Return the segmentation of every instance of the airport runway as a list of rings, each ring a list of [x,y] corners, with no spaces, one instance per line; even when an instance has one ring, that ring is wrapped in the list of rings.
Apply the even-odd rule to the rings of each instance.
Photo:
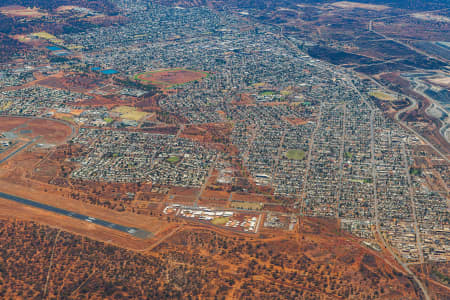
[[[0,198],[6,199],[37,208],[45,210],[59,214],[92,223],[98,225],[110,228],[116,230],[124,232],[136,237],[141,238],[148,238],[153,235],[149,232],[136,228],[123,226],[121,225],[102,220],[88,216],[66,210],[55,207],[37,202],[26,199],[12,195],[0,192]]]

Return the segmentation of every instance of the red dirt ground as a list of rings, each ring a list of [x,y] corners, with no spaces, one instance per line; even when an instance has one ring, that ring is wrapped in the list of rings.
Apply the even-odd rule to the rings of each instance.
[[[86,76],[82,76],[78,74],[72,73],[66,73],[60,72],[60,73],[47,77],[38,80],[34,83],[51,88],[67,90],[68,89],[72,91],[81,93],[86,92],[96,87],[96,83],[101,81],[93,75]]]
[[[12,5],[14,6],[5,6],[0,8],[0,12],[5,15],[11,17],[18,17],[33,18],[37,18],[46,15],[46,13],[45,12],[41,12],[39,9],[35,8],[27,8],[22,6],[16,5]]]
[[[17,132],[20,136],[20,131],[27,130],[31,130],[31,134],[30,132],[23,135],[28,137],[33,138],[37,136],[41,136],[39,142],[43,142],[56,144],[60,144],[65,142],[72,132],[72,128],[62,122],[45,119],[34,119],[14,117],[0,117],[0,131],[10,131],[20,126],[17,130],[16,134]]]
[[[85,203],[72,199],[68,195],[68,191],[50,185],[16,177],[12,174],[6,174],[0,177],[0,191],[33,200],[42,203],[105,220],[127,226],[134,227],[146,230],[158,235],[168,228],[169,224],[164,220],[157,217],[153,217],[134,214],[130,212],[120,212],[97,206]],[[7,217],[15,216],[24,219],[32,220],[62,228],[66,230],[80,234],[86,235],[92,238],[113,243],[127,248],[138,249],[142,249],[149,245],[149,241],[137,239],[129,235],[91,224],[75,219],[62,216],[49,212],[19,204],[15,202],[2,199],[0,203],[0,217]],[[27,189],[22,188],[27,185]]]
[[[308,123],[308,120],[307,119],[295,118],[290,118],[287,117],[283,118],[284,120],[292,125],[304,125]]]
[[[162,70],[157,72],[151,73],[146,73],[138,75],[137,78],[141,80],[155,85],[162,88],[166,88],[175,85],[183,84],[189,82],[202,79],[208,75],[201,72],[194,71],[181,69],[179,70]]]
[[[0,119],[0,131],[1,131],[5,132],[10,131],[15,128],[24,123],[24,119],[25,120],[27,119],[22,118],[2,117]]]
[[[72,129],[68,126],[63,123],[55,121],[40,119],[35,119],[28,122],[28,127],[32,129],[34,135],[41,135],[46,142],[59,144],[65,142],[66,138],[71,135]]]

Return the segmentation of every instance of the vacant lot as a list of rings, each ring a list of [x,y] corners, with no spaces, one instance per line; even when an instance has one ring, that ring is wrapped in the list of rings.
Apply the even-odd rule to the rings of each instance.
[[[304,159],[306,155],[305,151],[298,149],[290,149],[292,150],[288,150],[285,154],[286,158],[293,160],[302,160]]]
[[[119,113],[121,118],[125,119],[130,120],[138,121],[144,118],[148,115],[148,113],[142,112],[137,110],[136,108],[128,106],[120,106],[115,108],[114,107],[113,111]]]
[[[135,76],[135,79],[147,83],[157,86],[161,88],[170,88],[179,85],[194,81],[199,80],[208,76],[208,73],[204,72],[184,69],[167,69],[163,70],[160,70],[142,73]]]
[[[44,12],[37,8],[27,8],[20,6],[6,6],[0,8],[0,12],[7,16],[12,17],[19,17],[34,18],[38,18],[46,15],[48,14]]]
[[[9,131],[13,132],[17,134],[32,138],[39,136],[41,136],[40,142],[59,144],[64,143],[69,136],[70,136],[72,132],[72,128],[64,123],[59,121],[55,121],[47,119],[19,118],[20,117],[0,117],[0,131],[6,132]]]
[[[258,210],[263,208],[264,206],[264,205],[260,203],[248,202],[240,202],[234,201],[231,203],[231,207],[234,208],[244,209],[253,210]]]

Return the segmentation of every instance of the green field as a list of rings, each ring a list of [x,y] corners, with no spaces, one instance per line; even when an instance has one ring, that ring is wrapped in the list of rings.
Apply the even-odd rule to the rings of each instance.
[[[216,218],[211,221],[212,224],[217,225],[222,225],[226,224],[229,220],[229,217],[222,217],[220,218]]]
[[[410,174],[416,176],[420,176],[422,173],[422,169],[418,168],[411,167],[410,170]]]
[[[274,91],[263,91],[259,93],[261,96],[272,96],[276,94],[276,92]]]
[[[350,182],[354,182],[362,184],[365,184],[363,183],[367,184],[372,183],[372,179],[370,178],[366,178],[364,179],[349,179]]]
[[[63,116],[61,119],[67,122],[72,123],[74,121],[72,117],[68,116]]]
[[[288,150],[285,154],[286,158],[287,158],[291,160],[301,160],[305,159],[306,155],[305,151],[298,149],[290,149],[292,150]]]
[[[387,94],[381,91],[373,91],[369,93],[369,95],[374,97],[380,100],[385,101],[394,101],[396,98],[393,96],[389,94]]]
[[[364,180],[362,179],[351,179],[348,181],[353,182],[354,182],[362,184],[364,183]]]
[[[171,156],[168,158],[167,159],[168,162],[173,164],[177,163],[181,160],[180,157],[176,156]]]

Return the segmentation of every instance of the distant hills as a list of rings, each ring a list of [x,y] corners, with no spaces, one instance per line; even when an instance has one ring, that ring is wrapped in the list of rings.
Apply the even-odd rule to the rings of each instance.
[[[0,0],[0,62],[6,61],[14,54],[20,53],[30,47],[12,38],[13,35],[22,34],[28,34],[32,32],[45,31],[54,34],[77,32],[86,30],[86,29],[105,24],[110,24],[109,16],[114,16],[118,14],[118,10],[113,3],[108,0]],[[87,8],[106,17],[94,20],[68,12],[64,10],[57,10],[62,6]],[[115,22],[118,18],[112,18]]]
[[[213,5],[217,8],[223,7],[224,5],[238,8],[247,9],[253,8],[256,9],[265,9],[279,7],[287,7],[299,4],[309,4],[332,3],[338,1],[320,0],[211,0],[158,0],[160,3],[168,5],[196,6],[203,5]],[[450,2],[439,0],[371,0],[362,0],[358,1],[352,1],[355,2],[382,5],[386,5],[397,8],[423,10],[430,10],[450,8]]]
[[[109,14],[117,11],[115,7],[109,0],[0,0],[0,6],[5,6],[14,5],[28,7],[35,7],[40,8],[46,10],[54,10],[61,6],[78,6],[92,9],[97,11],[107,13]]]

